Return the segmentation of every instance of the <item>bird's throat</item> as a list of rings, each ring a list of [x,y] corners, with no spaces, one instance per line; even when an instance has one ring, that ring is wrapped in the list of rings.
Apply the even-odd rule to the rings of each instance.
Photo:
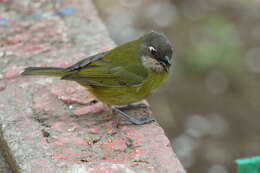
[[[159,73],[164,73],[165,71],[165,70],[162,64],[159,63],[156,59],[152,58],[149,56],[143,56],[141,57],[142,63],[147,69],[148,69],[154,72]]]

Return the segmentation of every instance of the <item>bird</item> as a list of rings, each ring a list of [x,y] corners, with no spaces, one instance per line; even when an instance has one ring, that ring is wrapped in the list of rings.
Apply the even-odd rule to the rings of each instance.
[[[173,50],[172,44],[164,34],[155,31],[151,31],[132,41],[128,42],[110,50],[88,57],[67,68],[55,67],[29,67],[25,68],[21,75],[37,75],[58,77],[62,80],[74,81],[86,88],[100,101],[108,105],[109,109],[118,113],[127,118],[130,124],[141,125],[153,122],[153,119],[141,120],[137,119],[130,115],[124,112],[125,109],[138,107],[138,104],[132,104],[145,98],[163,85],[168,77],[170,68],[172,64]]]

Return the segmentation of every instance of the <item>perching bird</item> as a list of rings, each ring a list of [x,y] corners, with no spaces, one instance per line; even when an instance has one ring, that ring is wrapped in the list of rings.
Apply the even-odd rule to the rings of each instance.
[[[146,124],[154,120],[138,120],[130,116],[124,112],[117,106],[124,105],[128,105],[141,100],[147,96],[153,91],[160,87],[164,83],[168,76],[173,52],[172,47],[170,42],[163,34],[155,32],[149,32],[138,39],[124,44],[108,51],[94,55],[80,61],[74,65],[66,68],[50,67],[30,67],[26,68],[22,75],[35,75],[56,76],[61,77],[62,80],[70,80],[78,82],[81,85],[85,87],[99,100],[106,104],[115,111],[128,118],[131,123],[136,124]]]

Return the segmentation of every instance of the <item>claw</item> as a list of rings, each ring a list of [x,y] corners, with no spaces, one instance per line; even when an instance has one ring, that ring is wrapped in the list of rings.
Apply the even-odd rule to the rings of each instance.
[[[148,108],[149,106],[145,104],[141,103],[139,104],[130,104],[125,106],[119,107],[117,108],[120,109],[122,111],[126,110],[137,109],[143,108],[144,109]]]
[[[137,125],[141,125],[153,122],[155,121],[154,119],[144,120],[139,120],[132,117],[126,113],[121,110],[120,109],[122,108],[118,108],[114,106],[113,105],[112,109],[117,112],[124,117],[128,119],[128,121],[123,122],[125,123],[121,123],[119,124],[126,125],[134,124]]]

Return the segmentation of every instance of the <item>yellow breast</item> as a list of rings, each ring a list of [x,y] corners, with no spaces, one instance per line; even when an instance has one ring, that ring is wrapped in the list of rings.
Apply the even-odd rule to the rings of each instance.
[[[109,105],[125,105],[133,103],[143,99],[147,96],[153,91],[159,88],[165,81],[167,79],[168,73],[159,73],[151,72],[145,80],[141,84],[132,86],[112,87],[92,87],[84,85],[85,86],[86,86],[93,95],[97,97],[97,99]]]

